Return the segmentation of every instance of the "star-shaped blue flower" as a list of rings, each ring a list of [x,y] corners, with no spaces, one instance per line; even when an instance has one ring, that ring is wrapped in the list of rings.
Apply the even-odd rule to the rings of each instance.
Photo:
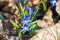
[[[31,23],[30,17],[28,16],[22,16],[22,21],[23,25],[28,24],[30,21]]]
[[[50,6],[53,7],[54,7],[55,3],[56,5],[56,0],[49,0]]]
[[[29,27],[22,27],[24,28],[19,31],[24,34],[26,31],[29,31]]]
[[[28,23],[31,22],[30,17],[31,16],[22,16],[22,24],[21,28],[23,29],[19,30],[23,33],[24,33],[29,30],[29,26]]]

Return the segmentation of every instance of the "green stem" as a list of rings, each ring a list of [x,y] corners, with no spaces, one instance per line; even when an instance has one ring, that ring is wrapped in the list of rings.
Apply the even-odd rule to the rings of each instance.
[[[39,9],[39,7],[41,3],[41,1],[38,6],[37,5],[35,12],[34,10],[35,13],[31,19],[32,20],[33,20],[37,13]]]
[[[33,20],[37,13],[39,9],[38,7],[34,15],[31,19],[32,20]],[[39,8],[39,5],[38,6]]]
[[[24,16],[25,16],[24,10],[20,2],[20,8]]]
[[[46,5],[43,1],[41,2],[43,5],[44,12],[46,9]]]
[[[35,22],[32,22],[28,25],[31,26],[33,24],[37,23],[37,21],[33,21]]]

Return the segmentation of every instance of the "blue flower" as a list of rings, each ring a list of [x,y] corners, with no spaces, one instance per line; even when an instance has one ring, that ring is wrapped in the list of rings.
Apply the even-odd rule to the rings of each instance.
[[[22,27],[24,28],[19,31],[24,34],[26,31],[29,31],[29,27]]]
[[[33,14],[33,9],[32,8],[27,6],[26,9],[28,10],[29,14],[29,15]]]
[[[20,32],[24,34],[25,32],[30,30],[29,27],[29,25],[22,25],[21,29],[22,28],[20,31]]]
[[[30,17],[31,16],[22,16],[22,23],[21,21],[22,24],[21,29],[22,27],[21,31],[23,34],[27,31],[29,31],[29,24],[27,23],[31,22]]]
[[[28,16],[22,16],[22,21],[30,19],[30,17]]]
[[[24,25],[30,23],[28,22],[32,22],[31,21],[29,16],[22,16],[22,24]]]
[[[54,6],[56,2],[56,0],[49,0],[50,6],[53,7],[54,7]]]

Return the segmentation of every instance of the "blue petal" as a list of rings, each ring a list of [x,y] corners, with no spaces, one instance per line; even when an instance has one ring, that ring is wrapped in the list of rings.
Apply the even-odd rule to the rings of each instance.
[[[26,31],[29,31],[29,28],[27,27],[25,27],[21,30],[19,31],[24,34]]]
[[[23,28],[22,30],[19,31],[24,34],[26,32]]]
[[[22,21],[23,26],[24,25],[29,23],[27,22],[29,21],[26,20]]]
[[[27,16],[22,16],[22,20],[25,21],[23,20],[27,20],[31,17]]]
[[[32,8],[27,6],[26,9],[28,10],[29,14],[29,15],[33,14],[33,9]]]
[[[27,6],[26,9],[27,10],[29,10],[31,8]]]
[[[30,21],[31,23],[31,20],[24,20],[23,22],[22,20],[22,25],[26,25],[27,23],[27,26]]]
[[[28,22],[31,22],[31,20],[28,20]]]
[[[31,7],[29,10],[29,15],[33,14],[33,9]]]

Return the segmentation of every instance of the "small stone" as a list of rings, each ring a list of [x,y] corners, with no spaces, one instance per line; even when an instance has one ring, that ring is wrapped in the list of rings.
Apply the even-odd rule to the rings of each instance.
[[[56,11],[60,16],[60,0],[58,0],[56,4]]]

